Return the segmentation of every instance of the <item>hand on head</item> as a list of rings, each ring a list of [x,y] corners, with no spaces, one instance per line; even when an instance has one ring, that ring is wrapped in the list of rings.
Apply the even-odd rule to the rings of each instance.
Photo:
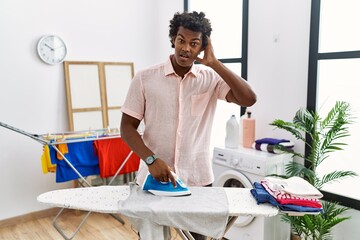
[[[208,43],[204,50],[204,54],[203,58],[197,57],[196,60],[200,63],[204,65],[209,66],[216,61],[217,61],[217,58],[215,56],[214,50],[212,45],[210,37],[207,36],[207,39]]]

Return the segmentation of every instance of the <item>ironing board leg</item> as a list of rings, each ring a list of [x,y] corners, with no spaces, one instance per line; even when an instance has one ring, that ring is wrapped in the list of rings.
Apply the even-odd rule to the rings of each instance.
[[[224,232],[224,234],[230,229],[237,219],[239,217],[235,216],[230,216],[228,220],[228,222],[226,226],[226,228]]]
[[[115,214],[108,214],[110,215],[118,221],[123,225],[125,224],[125,222],[119,215]]]
[[[195,240],[194,238],[189,231],[185,231],[180,229],[175,229],[180,236],[183,240]]]
[[[58,226],[56,222],[61,214],[65,208],[62,208],[59,212],[54,218],[52,223],[55,228],[62,236],[65,240],[70,240],[75,237],[75,236],[87,219],[91,213],[91,211],[87,213],[85,217],[83,218],[81,222],[78,226],[77,228],[69,238],[62,229]]]
[[[228,231],[237,219],[237,216],[230,216],[228,219],[228,221],[225,229],[224,234]],[[210,240],[217,240],[214,238],[210,238]]]
[[[180,236],[183,240],[195,240],[189,231],[185,231],[180,229],[175,229],[176,231]],[[224,233],[225,234],[231,227],[237,219],[237,217],[235,216],[230,216],[227,223]],[[217,240],[214,238],[210,238],[210,240]]]

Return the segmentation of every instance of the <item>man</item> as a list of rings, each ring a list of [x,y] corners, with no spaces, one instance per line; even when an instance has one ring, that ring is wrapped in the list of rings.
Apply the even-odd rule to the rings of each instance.
[[[206,186],[212,184],[214,177],[211,166],[210,151],[210,135],[217,99],[225,100],[243,106],[252,106],[256,101],[256,95],[246,81],[234,73],[220,62],[215,56],[210,37],[212,29],[210,22],[202,12],[185,13],[176,13],[170,23],[169,35],[172,46],[175,50],[174,54],[170,56],[166,62],[141,71],[136,74],[131,84],[125,102],[122,107],[121,135],[123,139],[138,156],[146,162],[148,170],[156,180],[166,182],[171,181],[175,188],[176,183],[171,171],[175,172],[188,186]],[[145,129],[142,137],[138,134],[137,128],[144,119]],[[210,68],[205,69],[193,64],[196,61]],[[197,57],[204,50],[203,58]]]

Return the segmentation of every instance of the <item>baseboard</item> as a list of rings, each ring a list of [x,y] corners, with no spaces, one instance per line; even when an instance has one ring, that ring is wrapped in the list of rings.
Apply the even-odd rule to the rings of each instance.
[[[26,222],[42,218],[54,216],[60,211],[60,208],[49,208],[51,209],[47,209],[39,211],[33,212],[15,217],[2,220],[0,220],[0,228],[3,228],[12,226],[17,224]],[[68,209],[63,210],[66,211],[73,211],[75,210]]]

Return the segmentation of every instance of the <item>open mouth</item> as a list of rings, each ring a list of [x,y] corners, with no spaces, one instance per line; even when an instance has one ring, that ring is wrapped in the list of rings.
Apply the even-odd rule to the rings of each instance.
[[[179,56],[184,59],[189,59],[190,57],[190,55],[185,53],[180,53]]]

